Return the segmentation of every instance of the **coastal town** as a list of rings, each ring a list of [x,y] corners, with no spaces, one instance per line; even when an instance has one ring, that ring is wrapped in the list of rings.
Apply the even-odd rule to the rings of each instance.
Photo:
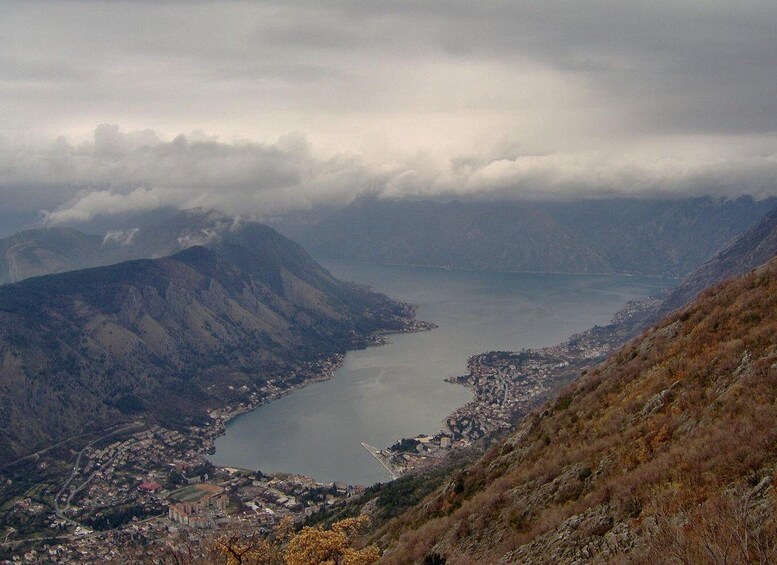
[[[3,509],[5,529],[0,532],[0,559],[7,558],[9,562],[68,562],[97,563],[120,556],[130,546],[137,561],[166,551],[173,552],[207,542],[215,532],[242,531],[271,532],[284,518],[298,523],[329,506],[360,494],[365,487],[340,483],[321,483],[305,476],[282,474],[266,475],[259,471],[214,466],[206,459],[230,419],[314,382],[330,379],[343,362],[344,355],[336,354],[297,368],[281,378],[231,390],[237,400],[209,411],[207,422],[189,427],[185,432],[138,421],[113,430],[82,445],[81,449],[61,447],[58,456],[27,456],[17,472],[12,464],[1,470],[0,478],[8,489],[29,469],[66,478],[24,493]],[[612,327],[596,327],[556,346],[518,352],[489,352],[470,357],[467,374],[448,380],[474,389],[474,399],[446,418],[439,433],[402,439],[390,447],[380,448],[362,444],[394,478],[438,465],[455,452],[504,430],[569,380],[585,366],[603,357],[618,340]],[[642,307],[631,305],[619,314],[621,322],[642,312]],[[415,322],[406,331],[423,331],[435,327],[427,322]],[[390,339],[385,335],[376,335],[368,344],[379,345]]]
[[[105,524],[92,520],[96,528],[80,525],[71,533],[37,544],[11,558],[9,562],[60,562],[101,563],[108,559],[120,559],[126,555],[125,549],[131,547],[136,561],[202,544],[211,539],[213,532],[242,531],[270,532],[284,517],[299,520],[337,501],[360,493],[364,489],[339,483],[321,484],[300,475],[266,476],[259,472],[238,469],[212,468],[212,474],[185,478],[184,487],[146,480],[122,491],[125,501],[141,512],[120,526],[104,528]],[[45,507],[31,508],[28,501],[26,511],[46,512]],[[88,514],[88,507],[79,508],[79,514]],[[65,527],[64,520],[59,525]]]
[[[122,555],[122,548],[132,547],[135,561],[158,554],[162,543],[170,552],[211,538],[214,531],[243,530],[270,532],[284,517],[299,522],[327,505],[362,492],[364,487],[336,482],[325,484],[300,475],[277,474],[269,476],[258,471],[214,467],[206,457],[214,451],[214,440],[225,432],[227,421],[312,383],[328,380],[342,364],[345,356],[339,353],[301,364],[276,377],[210,391],[225,402],[208,411],[206,422],[178,431],[140,421],[108,430],[103,435],[88,434],[0,466],[0,483],[7,492],[17,494],[0,507],[0,562],[64,562],[97,563]],[[437,325],[406,316],[400,329],[390,333],[408,333],[432,330]],[[363,343],[366,347],[390,344],[390,334],[377,332]],[[38,477],[28,485],[29,476]]]
[[[129,430],[119,438],[89,445],[77,454],[75,464],[65,484],[56,494],[54,507],[31,497],[18,500],[10,511],[11,518],[23,515],[45,521],[48,535],[35,535],[19,539],[16,532],[7,528],[2,534],[5,548],[15,550],[9,562],[59,562],[100,563],[112,555],[106,555],[106,546],[116,559],[122,555],[122,548],[132,546],[137,560],[142,556],[136,550],[139,542],[149,556],[168,550],[177,550],[181,544],[196,544],[209,539],[213,531],[244,529],[270,532],[285,516],[298,521],[328,505],[361,492],[364,488],[337,483],[324,484],[300,475],[265,475],[257,471],[215,467],[208,462],[202,449],[197,449],[198,439],[156,426],[152,426],[139,431]]]
[[[394,477],[424,469],[442,462],[450,451],[465,448],[480,440],[512,428],[517,421],[576,377],[587,367],[603,359],[623,341],[633,325],[638,324],[658,302],[653,297],[629,303],[615,314],[610,324],[593,328],[572,336],[565,342],[552,346],[515,352],[507,351],[492,351],[469,357],[467,374],[447,379],[451,383],[467,386],[473,390],[473,400],[455,411],[446,418],[440,432],[432,436],[420,435],[414,438],[402,440],[389,448],[373,451],[368,449]]]

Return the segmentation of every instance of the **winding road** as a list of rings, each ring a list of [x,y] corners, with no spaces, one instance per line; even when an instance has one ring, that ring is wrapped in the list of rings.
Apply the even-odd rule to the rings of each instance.
[[[64,507],[60,507],[60,502],[61,498],[72,482],[79,470],[82,457],[86,450],[98,443],[115,435],[129,431],[137,428],[138,430],[144,428],[145,424],[137,422],[108,433],[86,444],[78,453],[69,477],[54,497],[54,508],[56,515],[74,526],[81,526],[81,524],[65,515],[65,511],[70,508],[70,503],[75,495],[83,489],[93,478],[96,474],[97,470],[92,473],[85,481],[71,492],[66,499]]]

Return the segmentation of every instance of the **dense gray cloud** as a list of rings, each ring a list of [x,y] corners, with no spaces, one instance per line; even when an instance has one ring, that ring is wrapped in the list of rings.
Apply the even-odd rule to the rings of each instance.
[[[687,0],[631,2],[621,0],[563,1],[396,1],[160,2],[22,1],[0,3],[0,194],[6,207],[47,210],[49,221],[73,221],[109,211],[200,205],[264,215],[323,202],[345,202],[366,191],[393,197],[428,195],[527,197],[621,194],[774,194],[777,135],[777,3]]]
[[[0,142],[0,186],[13,187],[33,199],[38,187],[60,186],[64,197],[55,205],[43,210],[44,218],[53,223],[86,221],[99,214],[117,214],[151,210],[163,207],[189,208],[194,207],[219,208],[231,213],[256,215],[280,212],[308,206],[315,201],[347,201],[355,188],[370,184],[365,168],[355,156],[335,155],[326,158],[313,155],[310,143],[300,134],[286,134],[271,144],[240,142],[224,144],[200,135],[178,136],[171,141],[160,141],[155,132],[149,130],[125,133],[115,125],[104,124],[95,129],[92,140],[73,145],[61,137],[47,145],[23,145]]]
[[[0,189],[20,202],[36,202],[44,220],[50,224],[86,222],[97,216],[143,212],[163,208],[216,208],[235,215],[265,218],[321,204],[345,204],[364,194],[388,198],[447,196],[482,198],[559,198],[596,197],[623,194],[661,196],[696,194],[732,195],[745,192],[757,196],[775,195],[777,155],[749,156],[750,147],[740,151],[744,156],[717,158],[713,160],[665,159],[615,160],[612,155],[595,152],[579,153],[519,154],[510,146],[495,148],[483,155],[471,155],[442,162],[423,154],[386,162],[372,160],[364,155],[318,151],[301,133],[286,134],[270,145],[247,142],[222,143],[199,134],[178,136],[167,142],[152,131],[123,132],[115,124],[96,127],[91,140],[74,144],[61,137],[49,144],[23,145],[0,141]]]

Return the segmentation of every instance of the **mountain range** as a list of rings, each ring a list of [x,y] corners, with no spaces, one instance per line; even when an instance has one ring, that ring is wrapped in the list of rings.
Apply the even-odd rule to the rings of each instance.
[[[88,426],[103,427],[137,413],[151,413],[170,426],[193,421],[217,401],[208,387],[220,382],[219,395],[226,395],[226,384],[279,372],[299,361],[361,345],[373,330],[399,328],[413,311],[378,295],[335,279],[298,246],[265,225],[238,221],[215,212],[192,210],[142,228],[110,231],[101,237],[66,228],[31,230],[0,240],[2,277],[23,282],[0,286],[0,359],[0,413],[1,420],[0,455],[16,456]],[[753,268],[777,252],[777,212],[772,212],[690,276],[644,319],[651,322],[687,303],[704,287]],[[766,206],[748,199],[721,202],[703,199],[672,204],[653,203],[650,215],[647,203],[617,202],[619,219],[601,220],[622,225],[630,214],[655,218],[657,209],[663,218],[692,215],[708,217],[712,213],[729,218],[716,233],[727,235],[749,222],[743,215]],[[463,222],[471,206],[422,203],[420,208],[441,212],[436,223],[447,224],[453,209]],[[546,212],[528,207],[519,212],[526,217],[545,218]],[[484,203],[478,210],[500,217],[497,209]],[[404,210],[419,209],[415,203],[389,205]],[[371,202],[363,219],[382,207]],[[517,209],[503,210],[504,217],[516,218]],[[579,238],[566,238],[569,245],[583,245]],[[587,203],[590,210],[599,209],[603,203]],[[682,240],[678,227],[670,239]]]
[[[315,256],[385,264],[410,265],[475,270],[575,273],[613,273],[683,277],[712,256],[725,244],[751,227],[777,204],[775,199],[756,201],[747,196],[732,200],[702,197],[676,200],[636,199],[608,199],[567,202],[462,202],[362,199],[347,207],[314,217],[279,224],[278,229],[298,241]]]
[[[523,240],[505,244],[528,245],[540,257],[545,235],[566,225],[551,260],[569,266],[564,254],[578,249],[577,267],[630,271],[635,241],[670,241],[661,251],[646,248],[643,274],[679,273],[696,265],[681,285],[640,318],[642,333],[562,390],[557,397],[531,413],[476,461],[376,486],[343,512],[371,512],[376,522],[364,541],[383,548],[383,563],[582,563],[586,562],[771,563],[777,555],[774,478],[777,474],[777,437],[772,429],[777,403],[777,211],[764,210],[770,202],[699,200],[670,203],[611,202],[615,216],[564,221],[560,202],[499,212],[487,204],[478,205],[494,222],[521,231],[504,218],[523,218]],[[338,281],[296,244],[265,225],[238,221],[213,212],[188,211],[157,225],[94,236],[66,228],[29,231],[2,240],[4,277],[15,282],[0,285],[0,461],[17,458],[60,440],[140,418],[174,428],[204,424],[209,410],[244,400],[245,394],[270,381],[288,387],[303,365],[366,343],[375,331],[406,329],[414,309],[358,286]],[[626,230],[621,250],[603,224]],[[437,233],[449,235],[450,214],[437,215]],[[706,263],[701,256],[717,241],[724,247]],[[605,203],[576,204],[600,212]],[[459,210],[462,204],[423,203]],[[552,223],[542,206],[556,207]],[[405,234],[407,245],[423,246]]]
[[[219,232],[206,246],[195,245],[164,258],[131,260],[111,265],[36,277],[0,286],[0,460],[7,460],[84,431],[100,429],[141,415],[170,427],[202,422],[208,408],[219,407],[238,396],[235,390],[283,376],[306,362],[363,345],[375,330],[400,329],[413,314],[411,308],[357,286],[337,280],[298,246],[265,225],[247,223]],[[134,246],[151,241],[162,251],[180,246],[179,235],[161,247],[162,238],[139,239]],[[76,239],[94,244],[95,239]],[[58,241],[53,233],[48,242]]]

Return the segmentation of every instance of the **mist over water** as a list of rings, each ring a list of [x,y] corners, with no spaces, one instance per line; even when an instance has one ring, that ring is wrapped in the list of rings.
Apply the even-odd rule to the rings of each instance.
[[[329,382],[316,383],[232,420],[225,435],[216,440],[216,453],[210,458],[216,465],[235,466],[270,472],[302,473],[324,482],[335,481],[367,485],[390,479],[386,472],[361,446],[362,441],[378,447],[387,447],[403,437],[436,433],[447,415],[472,398],[469,388],[443,382],[444,378],[465,373],[468,356],[490,350],[511,350],[552,345],[565,340],[569,335],[609,321],[613,314],[630,300],[641,298],[672,286],[673,281],[638,277],[465,272],[423,268],[381,266],[323,262],[339,278],[367,284],[393,298],[418,305],[418,318],[436,323],[440,327],[427,333],[391,335],[391,344],[348,353],[343,366]]]

